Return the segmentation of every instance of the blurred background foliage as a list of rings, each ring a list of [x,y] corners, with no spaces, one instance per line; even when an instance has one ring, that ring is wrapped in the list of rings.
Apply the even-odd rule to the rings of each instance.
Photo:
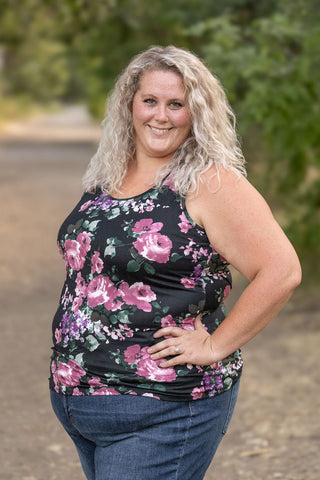
[[[248,163],[249,178],[262,192],[303,259],[304,271],[319,277],[320,243],[320,158],[319,154],[320,110],[320,0],[226,0],[222,2],[207,0],[163,0],[156,2],[144,0],[0,0],[0,120],[3,121],[22,110],[27,113],[34,104],[45,106],[57,101],[63,103],[84,103],[99,122],[103,118],[106,97],[117,76],[133,55],[153,44],[167,45],[171,44],[191,50],[200,56],[220,79],[237,115],[244,150]]]

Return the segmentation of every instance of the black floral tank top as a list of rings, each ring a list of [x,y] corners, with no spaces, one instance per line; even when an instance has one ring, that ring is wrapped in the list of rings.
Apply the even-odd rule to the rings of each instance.
[[[50,388],[67,395],[112,395],[127,394],[151,396],[160,399],[178,401],[202,399],[219,394],[231,388],[240,376],[243,362],[239,350],[220,362],[209,366],[179,365],[172,368],[159,368],[160,360],[152,360],[147,352],[148,347],[161,339],[154,340],[153,333],[159,328],[171,325],[193,330],[196,315],[202,312],[202,323],[211,334],[225,318],[223,301],[231,289],[231,275],[226,262],[211,246],[204,230],[192,221],[185,207],[184,199],[174,192],[169,179],[159,188],[152,188],[143,194],[127,199],[115,199],[101,192],[85,193],[78,204],[61,226],[58,236],[58,246],[65,263],[67,272],[58,308],[53,321],[53,351],[51,362]]]

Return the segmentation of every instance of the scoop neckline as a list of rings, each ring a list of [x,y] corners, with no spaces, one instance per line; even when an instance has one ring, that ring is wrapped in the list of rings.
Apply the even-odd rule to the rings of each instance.
[[[109,194],[108,195],[109,198],[113,200],[122,201],[120,200],[126,201],[124,200],[129,200],[141,197],[141,196],[146,194],[153,190],[159,189],[165,186],[166,186],[165,181],[167,180],[170,175],[170,173],[164,177],[159,187],[156,187],[156,185],[151,186],[151,187],[143,192],[133,196],[122,198],[117,198]]]
[[[108,195],[109,198],[113,200],[122,201],[134,199],[140,197],[145,194],[146,194],[151,191],[157,188],[156,187],[155,185],[145,191],[136,195],[128,197],[122,198],[118,198],[113,196],[109,194]]]

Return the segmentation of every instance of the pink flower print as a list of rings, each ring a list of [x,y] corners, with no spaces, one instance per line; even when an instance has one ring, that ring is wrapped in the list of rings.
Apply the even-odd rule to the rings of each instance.
[[[200,255],[207,257],[208,255],[208,253],[206,249],[204,249],[201,247],[199,251],[194,250],[193,253],[192,257],[194,262],[197,262],[199,256],[202,256]]]
[[[91,280],[88,285],[87,292],[87,302],[89,307],[96,307],[97,305],[106,304],[112,303],[116,297],[118,292],[109,278],[102,275],[98,275],[98,276]]]
[[[56,392],[59,393],[59,387],[58,380],[56,374],[57,369],[56,364],[55,362],[52,362],[50,368],[52,375],[55,387],[54,387]]]
[[[102,260],[100,257],[100,253],[97,251],[95,251],[93,257],[92,255],[91,264],[92,264],[91,269],[91,274],[97,273],[100,274],[103,268],[103,264],[104,265]]]
[[[128,364],[133,364],[137,362],[141,356],[141,348],[140,346],[136,344],[137,345],[132,345],[127,348],[124,352],[124,356],[125,360]]]
[[[167,315],[167,316],[162,318],[161,321],[161,326],[162,328],[170,326],[176,327],[177,325],[177,324],[173,319],[171,315]],[[172,335],[166,335],[163,337],[167,338],[165,339],[172,338]]]
[[[173,180],[171,176],[169,175],[168,177],[164,179],[163,184],[163,185],[168,186],[173,192],[175,189],[175,188]]]
[[[58,365],[56,369],[53,374],[55,385],[69,386],[73,387],[79,385],[81,377],[86,373],[84,369],[76,362],[74,360],[70,359],[67,364],[60,361],[58,361]]]
[[[120,328],[114,329],[110,332],[110,330],[105,330],[111,337],[112,339],[117,340],[123,341],[127,337],[132,337],[133,335],[133,331],[129,328],[127,324],[120,324],[119,327]]]
[[[161,326],[162,328],[170,326],[177,326],[175,321],[173,319],[171,315],[166,315],[168,316],[162,317],[161,322]]]
[[[82,249],[85,254],[90,250],[91,240],[89,236],[86,232],[81,232],[77,237],[77,241],[80,244]]]
[[[91,387],[104,386],[101,383],[101,381],[99,377],[93,377],[92,379],[88,381],[88,382],[90,386]]]
[[[133,244],[136,249],[137,249],[138,253],[149,260],[153,260],[159,263],[165,263],[169,260],[170,252],[172,247],[172,243],[170,239],[166,236],[155,232],[150,232],[141,235]]]
[[[79,271],[77,274],[76,281],[76,285],[75,289],[76,295],[81,297],[85,297],[87,293],[87,286],[84,279]]]
[[[125,340],[126,337],[132,337],[133,335],[133,331],[129,328],[127,324],[120,324],[118,329],[115,329],[111,331],[111,334],[109,331],[110,336],[115,340],[119,340],[121,341]]]
[[[130,327],[126,324],[124,324],[123,327],[124,333],[126,338],[127,337],[133,337],[133,330],[129,328]]]
[[[195,330],[194,321],[195,323],[195,318],[191,317],[188,317],[184,319],[183,320],[181,327],[182,328],[185,330]]]
[[[227,298],[231,290],[231,289],[230,285],[227,285],[224,290],[223,297],[223,301]]]
[[[72,395],[77,396],[82,396],[85,394],[81,392],[78,387],[77,387],[73,389],[72,394]]]
[[[182,222],[177,225],[180,227],[180,231],[183,233],[187,233],[190,228],[192,228],[192,226],[191,224],[185,215],[184,211],[179,217],[181,221]]]
[[[65,243],[65,248],[64,259],[67,265],[72,269],[77,271],[82,269],[84,265],[85,259],[85,253],[80,243],[75,240],[67,239]]]
[[[137,222],[136,222],[132,230],[134,233],[155,232],[156,232],[160,231],[163,226],[163,223],[159,222],[153,223],[153,219],[143,219]]]
[[[199,387],[195,387],[192,391],[191,393],[193,400],[201,399],[203,394],[205,390],[203,386]]]
[[[158,366],[164,361],[160,359],[158,360],[152,360],[147,352],[148,347],[141,348],[141,357],[138,364],[137,370],[137,374],[148,379],[155,381],[160,381],[171,382],[175,380],[177,375],[173,368],[162,368]]]
[[[195,288],[195,282],[194,278],[186,278],[186,277],[181,279],[181,283],[183,284],[185,288],[190,288],[188,289]]]
[[[62,329],[60,329],[56,328],[55,331],[55,335],[56,343],[60,343],[61,339]]]
[[[105,308],[110,311],[115,311],[119,309],[120,309],[123,304],[123,302],[118,297],[119,293],[114,286],[116,292],[115,295],[115,297],[112,296],[105,302],[104,303]]]
[[[179,247],[184,250],[184,255],[186,256],[192,253],[193,253],[193,249],[192,246],[196,244],[195,243],[192,239],[189,238],[189,244],[185,247]]]
[[[147,397],[154,398],[160,400],[160,397],[157,396],[149,392],[142,394],[142,396]]]
[[[93,392],[91,395],[120,395],[119,391],[118,393],[114,388],[111,388],[103,387]]]
[[[80,212],[85,210],[87,208],[93,203],[95,203],[91,200],[86,202],[81,206],[81,208],[79,210]]]
[[[151,312],[152,308],[150,302],[156,299],[156,295],[151,289],[149,285],[146,285],[141,282],[137,282],[130,286],[129,286],[127,282],[123,282],[119,287],[119,291],[124,301],[128,305],[133,305],[137,306],[137,308],[146,312]]]
[[[76,297],[73,302],[72,307],[72,311],[75,313],[77,313],[79,309],[83,302],[83,301],[82,297]]]

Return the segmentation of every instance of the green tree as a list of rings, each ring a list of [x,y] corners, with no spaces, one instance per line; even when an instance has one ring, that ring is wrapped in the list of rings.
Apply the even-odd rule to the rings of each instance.
[[[285,0],[266,16],[254,17],[244,24],[242,15],[236,15],[234,10],[193,25],[189,31],[191,37],[207,38],[200,51],[208,64],[219,76],[238,115],[245,146],[254,143],[253,156],[248,165],[257,163],[260,148],[264,149],[263,162],[258,162],[255,168],[249,168],[249,173],[258,177],[265,194],[272,203],[280,207],[288,233],[305,260],[309,259],[314,270],[312,259],[320,254],[320,158],[319,154],[320,92],[318,76],[316,72],[320,72],[320,33],[319,2],[292,2]],[[255,142],[250,138],[254,132]]]
[[[7,1],[2,11],[0,23],[0,42],[3,46],[4,54],[4,94],[9,95],[18,95],[22,93],[38,101],[47,101],[61,98],[64,94],[69,80],[68,57],[68,48],[56,37],[57,27],[54,16],[50,14],[44,4],[38,0],[25,0],[21,2]]]

